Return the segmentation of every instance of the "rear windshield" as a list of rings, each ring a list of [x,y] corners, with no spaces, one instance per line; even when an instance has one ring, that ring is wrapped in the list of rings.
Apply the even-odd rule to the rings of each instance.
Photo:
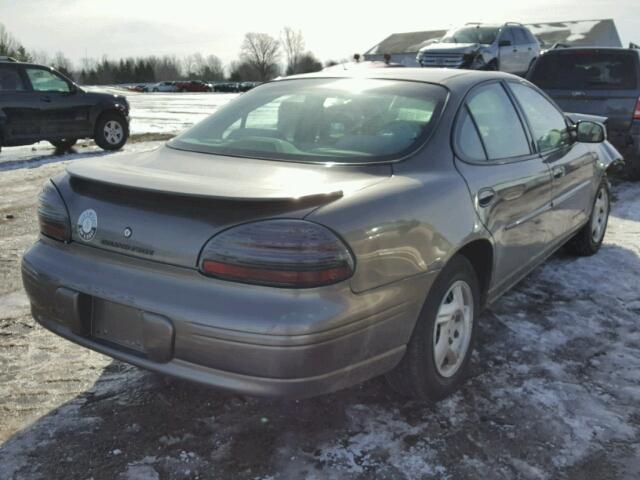
[[[491,44],[494,42],[498,33],[499,29],[495,27],[466,27],[452,30],[446,33],[444,37],[441,39],[441,43],[468,43]]]
[[[393,160],[410,153],[424,142],[435,127],[447,95],[446,89],[440,86],[417,82],[363,79],[325,79],[288,80],[270,83],[256,88],[234,100],[203,121],[169,142],[169,147],[206,153],[301,162],[325,162],[366,163]]]
[[[636,55],[622,52],[563,52],[556,54],[551,54],[541,57],[536,66],[530,79],[534,83],[544,89],[589,90],[608,89],[633,89],[637,87]]]

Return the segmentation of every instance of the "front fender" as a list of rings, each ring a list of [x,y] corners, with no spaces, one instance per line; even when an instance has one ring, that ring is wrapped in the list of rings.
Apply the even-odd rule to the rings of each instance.
[[[123,102],[119,101],[106,101],[106,100],[98,103],[91,108],[90,115],[90,122],[94,125],[101,114],[107,111],[113,111],[117,112],[121,114],[127,118],[129,113],[127,105]]]

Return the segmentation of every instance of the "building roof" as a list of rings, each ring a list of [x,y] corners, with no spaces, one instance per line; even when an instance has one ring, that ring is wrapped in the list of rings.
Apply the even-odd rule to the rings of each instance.
[[[613,19],[602,19],[600,20],[590,20],[542,23],[534,23],[526,25],[530,30],[538,39],[543,47],[549,47],[557,43],[561,43],[570,46],[590,46],[613,47],[622,47],[621,42]]]
[[[614,21],[610,19],[603,19],[599,20],[584,20],[576,21],[535,23],[526,25],[539,40],[543,48],[547,48],[557,43],[561,43],[570,46],[589,46],[618,47],[622,46]],[[432,30],[427,31],[400,33],[392,34],[366,52],[365,55],[399,54],[404,53],[417,53],[421,48],[431,41],[437,40],[446,34],[447,30]]]
[[[430,41],[437,40],[444,36],[447,30],[434,30],[427,31],[400,33],[392,34],[366,52],[365,55],[376,55],[406,53],[411,53],[416,52]]]

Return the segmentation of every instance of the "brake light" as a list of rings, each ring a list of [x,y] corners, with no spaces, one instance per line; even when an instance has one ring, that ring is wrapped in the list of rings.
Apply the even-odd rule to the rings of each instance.
[[[634,120],[640,120],[640,99],[639,97],[636,103],[634,114]]]
[[[215,236],[206,244],[201,255],[200,270],[205,275],[232,281],[280,287],[307,288],[332,284],[349,278],[354,272],[354,259],[345,244],[330,230],[320,225],[303,220],[281,219],[274,219],[245,224],[226,230]]]
[[[39,196],[38,215],[38,220],[41,233],[46,236],[60,241],[67,242],[71,241],[71,229],[69,215],[65,204],[57,189],[52,181],[48,181],[44,186]]]

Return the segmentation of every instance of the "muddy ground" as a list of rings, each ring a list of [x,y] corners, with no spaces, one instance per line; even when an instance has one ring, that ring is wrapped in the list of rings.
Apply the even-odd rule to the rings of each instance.
[[[16,150],[6,149],[0,154],[0,473],[0,479],[426,479],[640,479],[640,184],[617,183],[614,187],[616,198],[605,243],[598,256],[577,259],[560,252],[482,315],[477,351],[472,360],[471,377],[461,391],[436,405],[418,404],[393,394],[380,379],[338,393],[304,401],[265,400],[226,393],[163,378],[78,347],[42,329],[31,318],[19,274],[20,256],[37,235],[36,198],[43,181],[64,169],[67,162],[105,154],[88,145],[62,157],[45,148]],[[127,145],[129,152],[154,147],[157,143],[140,142]],[[5,153],[16,157],[2,163]]]

